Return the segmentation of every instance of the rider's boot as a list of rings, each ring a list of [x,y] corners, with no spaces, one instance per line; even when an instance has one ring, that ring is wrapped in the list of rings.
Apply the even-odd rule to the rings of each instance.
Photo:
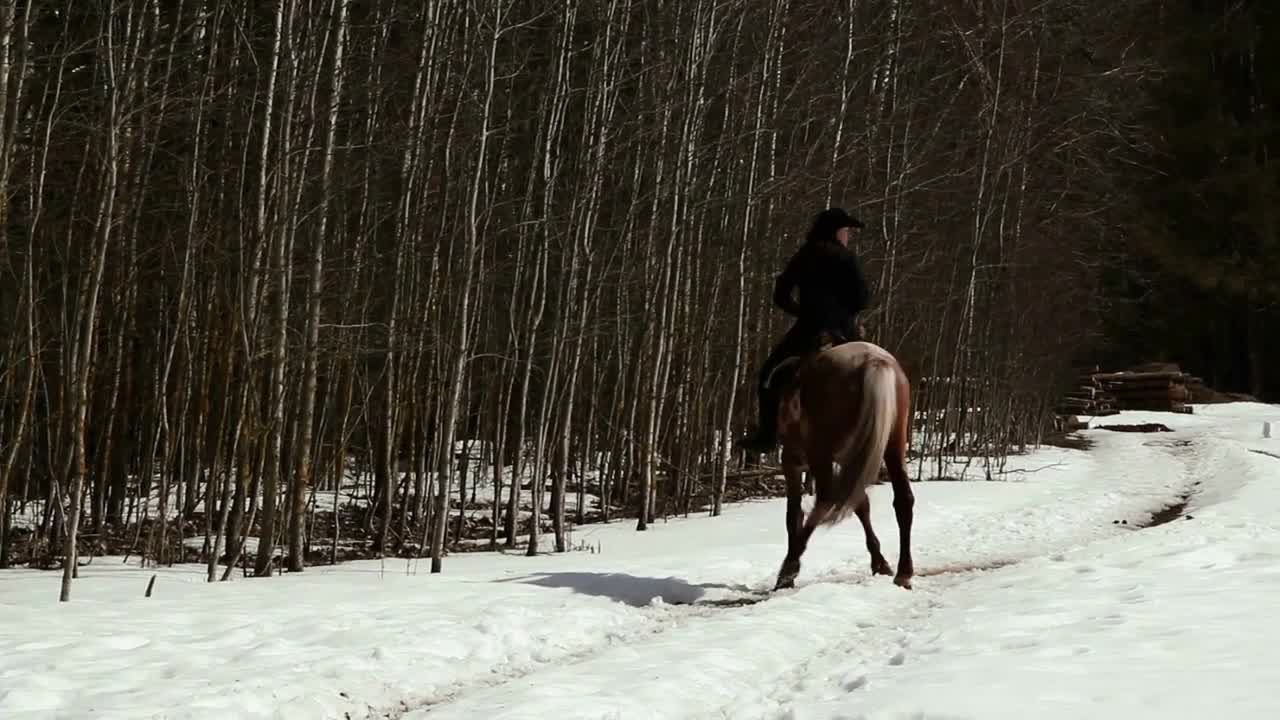
[[[775,399],[771,397],[771,393],[762,393],[760,409],[760,424],[758,429],[754,434],[742,439],[737,442],[737,447],[744,450],[761,454],[773,451],[777,447],[776,426],[776,419],[777,411]]]
[[[768,453],[776,449],[777,445],[777,440],[775,435],[764,428],[761,428],[754,434],[738,441],[737,445],[740,449],[760,454]]]

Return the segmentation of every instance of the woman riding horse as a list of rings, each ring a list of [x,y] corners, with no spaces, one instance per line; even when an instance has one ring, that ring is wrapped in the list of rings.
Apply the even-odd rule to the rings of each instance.
[[[837,343],[862,339],[857,316],[869,303],[869,293],[857,256],[848,248],[851,229],[862,229],[863,223],[840,208],[829,208],[815,217],[805,243],[791,258],[783,271],[776,279],[773,300],[778,307],[797,319],[765,361],[760,373],[757,386],[760,424],[756,434],[739,441],[739,448],[760,453],[771,452],[777,445],[778,383],[769,383],[770,375],[787,358],[802,355],[816,349],[819,338],[825,333]],[[800,291],[798,303],[791,295],[796,288]]]

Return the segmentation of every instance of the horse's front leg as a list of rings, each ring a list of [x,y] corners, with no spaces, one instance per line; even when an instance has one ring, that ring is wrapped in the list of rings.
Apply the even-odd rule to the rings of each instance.
[[[784,448],[782,462],[787,484],[786,524],[788,541],[788,550],[777,579],[775,589],[794,586],[794,581],[799,571],[799,559],[803,549],[800,539],[805,517],[802,504],[804,486],[802,473],[803,459],[794,451]]]
[[[817,452],[810,449],[805,452],[806,465],[815,482],[815,501],[813,509],[806,516],[802,516],[801,524],[791,535],[788,555],[779,573],[777,588],[792,587],[801,567],[801,559],[807,547],[808,541],[817,527],[823,523],[833,509],[831,502],[822,498],[829,497],[833,476],[831,455],[825,451]],[[803,487],[795,484],[799,477],[798,473],[789,477],[789,495],[799,498],[800,493],[790,491],[791,487]]]

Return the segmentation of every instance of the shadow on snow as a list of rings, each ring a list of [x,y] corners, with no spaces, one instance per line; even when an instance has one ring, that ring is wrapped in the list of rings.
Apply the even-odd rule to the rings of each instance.
[[[664,603],[675,605],[691,604],[700,600],[708,590],[726,590],[736,592],[752,592],[746,586],[712,583],[694,584],[676,577],[657,578],[636,576],[624,573],[570,572],[537,573],[523,577],[504,580],[500,582],[515,582],[543,587],[569,589],[579,594],[608,598],[635,607],[649,606],[659,599]]]

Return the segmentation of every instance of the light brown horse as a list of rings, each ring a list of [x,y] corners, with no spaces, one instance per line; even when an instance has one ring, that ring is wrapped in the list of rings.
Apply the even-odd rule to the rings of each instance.
[[[820,526],[837,524],[854,512],[863,526],[873,574],[892,574],[871,524],[867,488],[876,481],[883,459],[893,486],[895,512],[900,535],[900,554],[894,583],[909,590],[914,573],[910,544],[914,499],[906,469],[906,455],[910,437],[910,385],[905,373],[893,354],[870,342],[852,342],[826,347],[805,358],[788,361],[795,373],[779,394],[779,437],[782,442],[783,470],[787,480],[787,509],[788,551],[779,572],[775,589],[793,587],[810,535]],[[803,490],[802,472],[807,469],[815,479],[815,505],[806,518],[801,506]]]

